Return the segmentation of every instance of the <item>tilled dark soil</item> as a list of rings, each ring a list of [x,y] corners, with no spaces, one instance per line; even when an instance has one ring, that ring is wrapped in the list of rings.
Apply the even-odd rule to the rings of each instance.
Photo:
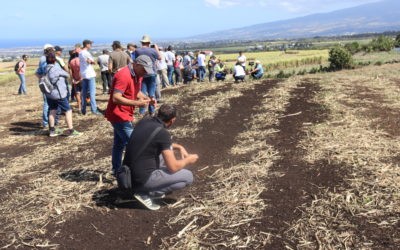
[[[282,237],[288,229],[288,225],[300,217],[302,213],[297,208],[303,204],[311,202],[314,194],[319,194],[321,188],[328,189],[346,187],[345,179],[348,175],[346,166],[334,166],[324,161],[309,165],[302,158],[305,152],[298,143],[306,136],[307,124],[317,124],[327,120],[329,109],[311,100],[321,90],[316,79],[306,79],[293,90],[286,110],[281,116],[279,124],[273,128],[279,131],[275,136],[265,139],[267,144],[275,146],[281,157],[271,168],[271,176],[265,180],[267,189],[261,196],[268,205],[260,222],[253,225],[263,231],[273,233],[272,241],[267,245],[266,249],[284,249],[286,245],[295,249],[299,243],[290,241]],[[119,205],[115,203],[118,193],[115,189],[102,189],[93,194],[93,200],[97,206],[105,209],[86,209],[69,220],[62,223],[51,223],[46,227],[47,233],[42,237],[54,244],[59,244],[59,249],[158,249],[161,244],[161,238],[175,235],[181,228],[170,228],[167,224],[168,218],[176,215],[180,211],[164,207],[157,211],[144,210],[141,205],[134,201]],[[254,108],[261,103],[263,96],[276,85],[277,81],[270,80],[258,85],[253,89],[243,91],[243,96],[230,99],[230,108],[220,109],[216,117],[210,120],[204,120],[199,126],[196,138],[178,138],[177,142],[187,147],[189,152],[199,153],[200,158],[197,164],[190,168],[195,174],[195,183],[190,189],[177,192],[167,199],[165,203],[171,203],[182,197],[190,199],[189,193],[199,197],[207,188],[208,175],[221,166],[226,167],[249,160],[248,156],[242,156],[227,158],[229,150],[235,143],[235,137],[246,129],[246,123],[254,112]],[[393,245],[392,239],[399,234],[395,227],[388,230],[376,230],[369,224],[356,221],[360,234],[365,234],[383,248]],[[180,104],[181,119],[174,125],[179,127],[190,124],[186,115],[191,103],[203,97],[229,90],[231,84],[226,84],[217,89],[207,90],[183,100]],[[90,181],[97,182],[100,172],[92,172],[83,170],[65,171],[59,176],[71,182]],[[96,149],[94,159],[110,155],[112,142],[105,140],[100,140]],[[30,132],[30,126],[40,126],[33,121],[29,123],[16,123],[11,126],[9,132],[16,133]],[[380,124],[391,135],[398,135],[396,131],[397,121],[394,116],[389,115],[388,122]],[[370,107],[370,115],[383,120],[387,115],[382,116],[382,110],[378,106]],[[24,186],[22,178],[1,191],[5,191]],[[22,154],[12,149],[5,149],[5,156],[11,158]],[[60,160],[71,164],[79,163],[79,160],[63,156]],[[78,125],[87,130],[95,120],[87,120]],[[35,149],[28,146],[22,149],[29,152]],[[0,239],[0,247],[9,243]],[[177,93],[180,89],[173,89],[169,93]],[[48,140],[48,138],[38,136],[39,140]],[[391,110],[390,114],[398,114]],[[207,170],[199,171],[207,166]],[[79,150],[86,150],[84,146]],[[394,156],[394,161],[399,160]],[[4,222],[0,217],[0,223]]]
[[[113,190],[101,190],[93,196],[98,205],[112,208],[106,213],[95,210],[89,210],[62,224],[56,225],[49,225],[47,235],[51,242],[74,249],[79,248],[91,248],[106,249],[112,247],[119,249],[127,248],[132,249],[140,249],[147,248],[156,249],[160,247],[162,237],[167,237],[176,233],[180,229],[174,228],[169,228],[166,224],[167,219],[180,211],[162,209],[156,212],[144,210],[136,201],[117,206],[114,203],[117,191]],[[257,85],[254,90],[243,91],[243,96],[230,99],[230,109],[220,109],[217,116],[212,120],[206,120],[201,123],[198,134],[195,139],[191,138],[176,141],[185,146],[189,152],[198,153],[200,158],[195,167],[191,168],[195,175],[195,183],[192,192],[199,192],[207,188],[206,177],[208,171],[214,171],[216,169],[200,172],[196,170],[212,165],[240,160],[241,159],[226,159],[227,151],[235,144],[235,136],[246,129],[245,122],[252,114],[252,109],[261,102],[262,96],[278,82],[266,80],[263,84]],[[228,89],[230,85],[219,89],[206,91],[194,97],[185,100],[185,107],[190,107],[190,103],[200,97],[209,96]],[[169,202],[172,202],[182,196],[188,196],[187,191],[176,192]],[[187,125],[189,121],[181,120],[175,124],[181,126]],[[97,199],[97,197],[107,194],[105,198]],[[180,112],[186,112],[183,107]],[[152,238],[146,243],[148,237]]]
[[[329,112],[325,107],[312,101],[312,99],[320,89],[318,83],[310,79],[301,83],[292,91],[289,103],[281,119],[279,124],[275,129],[279,130],[276,136],[267,139],[267,143],[272,145],[279,151],[281,158],[272,166],[270,171],[277,174],[271,175],[267,181],[267,191],[260,196],[267,201],[268,207],[265,211],[262,221],[262,226],[265,231],[273,234],[272,242],[268,246],[269,249],[284,249],[286,244],[296,249],[297,242],[289,242],[283,235],[292,221],[301,217],[301,211],[297,209],[301,205],[312,201],[312,194],[318,194],[320,187],[332,187],[344,185],[343,178],[345,174],[342,167],[338,166],[332,166],[325,162],[318,162],[312,165],[306,163],[302,158],[305,152],[299,146],[300,140],[306,136],[306,124],[310,123],[315,124],[321,123],[326,119]]]

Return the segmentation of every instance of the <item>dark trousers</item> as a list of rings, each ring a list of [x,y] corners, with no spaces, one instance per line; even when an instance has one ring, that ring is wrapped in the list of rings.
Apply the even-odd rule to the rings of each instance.
[[[112,83],[111,74],[109,71],[102,71],[101,73],[101,77],[103,84],[103,93],[107,93],[109,89],[110,88]]]

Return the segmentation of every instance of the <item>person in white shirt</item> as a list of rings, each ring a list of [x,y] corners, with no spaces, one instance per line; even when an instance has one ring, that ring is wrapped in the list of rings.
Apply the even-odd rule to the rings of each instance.
[[[156,60],[156,65],[157,73],[159,77],[162,84],[163,88],[170,86],[169,77],[168,79],[167,70],[167,66],[165,53],[160,49],[159,53],[161,58],[160,60]]]
[[[92,114],[97,115],[102,115],[97,109],[96,98],[95,100],[96,94],[96,84],[95,80],[96,74],[93,66],[95,63],[93,56],[91,55],[89,51],[91,49],[93,41],[88,40],[83,40],[83,48],[79,55],[80,67],[80,71],[82,78],[82,89],[81,93],[82,105],[82,114],[85,115],[86,113],[86,101],[87,93],[89,90],[90,98],[90,102]]]
[[[197,59],[198,71],[199,79],[197,79],[201,82],[204,82],[204,80],[206,73],[206,59],[205,52],[203,51],[201,51],[198,56]]]
[[[175,85],[174,82],[173,77],[174,69],[175,55],[172,50],[172,46],[168,46],[167,50],[165,53],[165,58],[167,66],[167,71],[169,83],[171,85]]]
[[[241,50],[239,53],[239,55],[237,59],[238,63],[239,61],[242,66],[245,71],[246,69],[246,57]]]
[[[245,78],[246,72],[245,74],[245,70],[244,70],[242,65],[241,62],[238,61],[234,67],[233,74],[234,80],[235,78],[235,83],[239,83],[237,82],[241,81],[243,82]]]
[[[99,56],[97,62],[100,68],[101,73],[101,77],[103,84],[103,94],[107,94],[111,85],[111,74],[109,71],[109,61],[110,55],[109,57],[109,52],[107,49],[103,49],[103,54]]]

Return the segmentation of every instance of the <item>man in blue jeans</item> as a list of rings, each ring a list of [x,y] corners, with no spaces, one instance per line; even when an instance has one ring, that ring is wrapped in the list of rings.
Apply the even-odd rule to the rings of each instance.
[[[97,115],[102,115],[97,109],[96,98],[96,84],[95,80],[96,74],[93,65],[96,63],[89,51],[91,48],[93,42],[89,40],[83,40],[83,47],[79,55],[80,67],[80,71],[82,78],[81,86],[81,90],[82,110],[81,111],[84,116],[86,113],[86,108],[87,100],[86,102],[87,93],[89,90],[90,98],[90,102],[92,114]]]
[[[141,42],[141,48],[137,48],[134,53],[136,58],[142,55],[147,55],[151,60],[153,64],[153,71],[156,72],[155,63],[156,60],[161,60],[161,56],[157,44],[153,44],[153,48],[149,47],[151,42],[149,35],[143,35]],[[149,115],[153,115],[155,111],[155,102],[156,94],[155,96],[157,86],[156,81],[156,73],[148,74],[143,78],[141,91],[144,95],[148,96],[151,100],[151,102],[148,108]],[[146,107],[140,107],[139,112],[142,115],[144,115],[146,111]]]
[[[132,179],[133,187],[135,192],[134,197],[146,207],[151,210],[156,210],[160,208],[159,204],[154,204],[152,198],[163,198],[166,193],[181,189],[193,183],[193,175],[191,171],[184,168],[188,165],[195,163],[198,159],[198,154],[189,154],[183,146],[172,142],[171,136],[167,129],[176,121],[176,109],[173,105],[163,104],[159,109],[156,117],[143,119],[137,124],[126,149],[125,157],[123,163],[130,168],[132,175]],[[180,158],[176,158],[173,150],[177,150],[180,154]]]
[[[40,81],[40,78],[46,74],[46,66],[47,68],[46,56],[50,53],[55,52],[54,47],[50,44],[45,44],[44,47],[44,55],[40,58],[38,67],[35,73],[35,74]],[[43,128],[47,128],[49,121],[49,107],[47,101],[46,95],[42,93],[43,99],[43,105],[42,120],[42,124]],[[57,114],[55,120],[56,118],[55,124],[58,124],[59,116],[62,110],[58,110]]]
[[[134,111],[135,106],[144,106],[149,104],[150,99],[143,94],[140,90],[140,84],[138,79],[148,74],[154,74],[151,60],[147,55],[143,55],[136,58],[133,62],[118,70],[114,76],[110,92],[110,96],[105,114],[106,119],[111,122],[114,130],[114,139],[112,151],[112,171],[115,176],[118,173],[121,167],[123,150],[128,142],[134,128],[132,124]]]

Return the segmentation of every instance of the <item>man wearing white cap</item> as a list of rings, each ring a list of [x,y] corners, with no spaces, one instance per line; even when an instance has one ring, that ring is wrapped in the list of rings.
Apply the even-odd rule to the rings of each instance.
[[[156,71],[155,64],[156,60],[162,60],[157,44],[154,44],[154,48],[150,48],[151,41],[149,35],[144,35],[141,41],[142,47],[135,50],[135,56],[136,58],[142,55],[147,55],[151,60],[153,64],[153,69],[155,73]],[[152,74],[146,74],[143,79],[141,91],[151,99],[153,103],[155,103],[156,81],[156,74],[154,73]],[[155,111],[155,105],[150,104],[148,109],[151,116]],[[139,110],[139,114],[145,115],[146,109],[141,107]]]
[[[114,129],[114,141],[112,151],[112,171],[114,175],[118,174],[121,168],[121,164],[123,151],[128,142],[133,130],[132,122],[134,119],[134,112],[135,106],[141,107],[149,104],[150,99],[140,91],[140,86],[139,79],[145,75],[150,74],[154,74],[153,64],[150,58],[145,55],[141,55],[132,62],[118,70],[114,76],[110,92],[110,96],[105,114],[105,116],[111,123]]]

